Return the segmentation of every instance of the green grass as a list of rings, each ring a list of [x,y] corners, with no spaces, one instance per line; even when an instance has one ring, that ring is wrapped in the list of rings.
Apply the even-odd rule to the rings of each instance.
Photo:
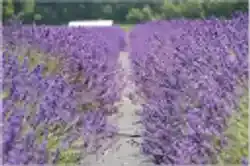
[[[131,24],[120,24],[119,26],[126,31],[130,31],[133,27],[135,25]]]
[[[243,157],[248,158],[248,93],[246,93],[246,95],[241,98],[240,104],[238,110],[234,112],[233,116],[229,119],[229,126],[227,130],[225,131],[224,135],[228,137],[228,142],[226,146],[223,150],[221,154],[219,155],[218,160],[220,164],[221,165],[236,164],[240,164]]]

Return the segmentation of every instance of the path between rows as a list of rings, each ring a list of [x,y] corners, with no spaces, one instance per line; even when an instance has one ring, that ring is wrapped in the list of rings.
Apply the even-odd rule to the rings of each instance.
[[[104,153],[100,154],[96,154],[87,158],[82,164],[85,166],[151,166],[145,162],[145,158],[141,154],[139,145],[141,141],[141,137],[130,137],[130,135],[138,135],[140,131],[140,125],[135,123],[139,120],[139,116],[135,114],[139,108],[140,110],[140,105],[133,102],[128,98],[129,94],[135,94],[136,87],[135,86],[130,78],[131,71],[128,52],[121,52],[120,54],[119,61],[123,69],[123,81],[121,80],[119,81],[124,82],[125,80],[125,87],[122,93],[122,98],[119,104],[119,113],[114,115],[114,116],[109,118],[109,122],[119,127],[119,133],[113,140],[107,141],[104,143],[108,148],[104,150]]]
[[[129,33],[126,35],[127,51],[120,52],[119,59],[119,63],[122,69],[121,75],[117,76],[117,81],[122,87],[125,82],[125,85],[122,94],[121,101],[118,103],[119,107],[118,113],[108,118],[109,123],[113,124],[119,128],[119,134],[116,135],[114,139],[106,140],[103,144],[104,149],[100,150],[100,153],[95,154],[87,157],[81,165],[88,166],[153,166],[152,162],[147,162],[144,156],[142,156],[140,149],[140,144],[142,140],[140,136],[138,137],[130,137],[133,136],[140,135],[141,127],[138,123],[140,117],[136,114],[138,110],[140,110],[142,106],[138,102],[139,97],[136,94],[136,87],[131,78],[132,70],[130,65],[129,54]],[[130,97],[129,97],[131,93],[134,100],[132,101]]]
[[[134,135],[138,134],[139,127],[135,123],[140,119],[136,114],[136,110],[140,108],[138,105],[133,104],[129,98],[128,99],[129,94],[134,92],[135,88],[132,81],[128,78],[131,72],[130,65],[127,52],[121,52],[119,60],[122,66],[124,73],[123,77],[126,84],[122,94],[122,100],[120,101],[119,112],[117,115],[115,115],[109,119],[110,123],[114,124],[119,127],[119,133],[130,135]],[[106,151],[99,161],[100,162],[94,166],[130,166],[138,166],[142,163],[142,158],[140,155],[140,148],[138,145],[142,139],[140,137],[134,138],[123,136],[117,136],[117,140],[111,148]]]

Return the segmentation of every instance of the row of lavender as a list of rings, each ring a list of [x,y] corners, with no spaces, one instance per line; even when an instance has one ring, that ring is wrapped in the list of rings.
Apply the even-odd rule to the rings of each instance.
[[[184,20],[156,21],[136,26],[130,34],[131,48],[130,56],[132,65],[134,70],[134,79],[145,99],[141,116],[141,122],[144,126],[142,147],[143,153],[152,157],[155,164],[209,164],[221,162],[225,162],[228,164],[239,164],[241,157],[248,157],[248,138],[247,129],[248,125],[247,102],[244,103],[244,109],[238,109],[243,107],[240,100],[244,95],[247,96],[248,67],[248,14],[236,14],[232,20],[220,20],[215,18],[208,20]],[[238,125],[242,127],[241,130],[235,126],[231,131],[238,144],[233,144],[231,136],[223,134],[230,129],[229,119],[233,118],[232,113],[236,113],[238,117]],[[225,149],[237,145],[230,153],[226,154]]]
[[[66,163],[79,164],[86,154],[97,150],[101,145],[101,140],[110,138],[116,130],[115,127],[107,123],[106,116],[117,111],[114,105],[120,98],[120,94],[121,90],[116,81],[116,75],[119,68],[117,61],[121,46],[120,41],[121,31],[114,29],[112,36],[118,42],[116,43],[100,34],[102,30],[78,28],[39,26],[18,26],[12,25],[3,27],[3,44],[4,48],[3,55],[3,90],[1,93],[3,101],[3,155],[3,164],[51,164]],[[112,29],[108,33],[112,33]]]
[[[126,33],[121,27],[117,26],[112,26],[112,28],[108,27],[102,27],[92,29],[94,30],[98,33],[102,35],[107,39],[111,41],[110,44],[117,45],[117,44],[119,45],[119,49],[122,51],[126,51],[127,44],[126,41]]]

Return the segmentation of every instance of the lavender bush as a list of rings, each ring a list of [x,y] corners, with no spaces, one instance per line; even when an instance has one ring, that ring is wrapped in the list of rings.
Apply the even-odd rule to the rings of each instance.
[[[241,159],[238,155],[230,160],[230,156],[225,157],[224,153],[228,153],[222,150],[227,147],[222,143],[231,138],[223,132],[231,129],[228,120],[234,118],[234,115],[239,113],[240,99],[244,95],[247,88],[248,72],[248,63],[247,59],[248,47],[248,40],[247,36],[248,24],[248,17],[247,13],[239,13],[231,20],[219,20],[215,18],[207,20],[184,20],[156,21],[136,26],[130,34],[131,48],[130,56],[134,72],[134,80],[142,93],[146,101],[141,114],[141,122],[144,126],[142,149],[143,153],[153,157],[153,162],[157,164],[214,164],[220,161],[229,164],[239,164]],[[244,123],[241,133],[247,132],[246,124],[248,120],[244,119],[240,124]],[[242,141],[242,145],[237,144],[236,149],[242,148],[247,149],[246,141]],[[248,151],[244,150],[241,157],[248,157]],[[247,134],[239,135],[243,140],[247,140]],[[219,158],[219,154],[223,154],[223,159]],[[243,111],[246,115],[247,108]]]
[[[121,28],[118,26],[114,26],[110,27],[100,27],[90,28],[106,38],[107,39],[111,41],[112,41],[112,43],[110,42],[109,44],[117,45],[118,43],[120,51],[125,51],[126,47],[126,43],[125,40],[126,36],[126,32]]]
[[[101,141],[112,136],[116,130],[115,127],[107,123],[107,115],[114,112],[116,109],[114,105],[120,98],[120,88],[117,84],[116,79],[116,75],[119,68],[117,61],[120,49],[119,43],[115,44],[101,36],[93,30],[82,28],[53,27],[45,26],[29,26],[19,25],[17,28],[12,25],[3,27],[4,50],[3,55],[3,69],[4,73],[2,97],[3,101],[3,158],[4,164],[51,164],[70,163],[77,164],[90,152],[95,152],[101,145]]]

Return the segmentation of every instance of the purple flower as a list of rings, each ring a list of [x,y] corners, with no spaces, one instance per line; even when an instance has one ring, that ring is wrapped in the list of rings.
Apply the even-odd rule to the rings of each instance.
[[[131,46],[130,54],[133,68],[134,80],[142,93],[144,94],[146,102],[141,113],[141,122],[144,126],[142,147],[143,151],[146,155],[153,156],[158,164],[208,164],[217,163],[214,159],[219,153],[215,148],[214,138],[223,138],[223,133],[227,127],[231,113],[239,106],[239,99],[243,94],[248,78],[248,63],[247,59],[248,45],[247,47],[248,39],[247,37],[248,21],[247,13],[241,13],[232,19],[228,20],[211,19],[207,20],[172,20],[157,22],[150,22],[140,25],[136,25],[130,34]]]
[[[99,141],[111,137],[116,130],[106,120],[106,113],[114,109],[114,103],[119,100],[120,90],[115,80],[115,72],[118,68],[117,62],[119,53],[123,46],[122,39],[123,31],[116,28],[110,30],[105,28],[101,29],[70,28],[62,26],[28,26],[22,25],[17,27],[12,25],[3,27],[3,31],[4,53],[3,58],[4,62],[3,67],[4,71],[3,90],[9,92],[4,101],[4,126],[3,131],[4,164],[39,164],[43,165],[51,162],[55,164],[59,162],[62,148],[60,146],[63,142],[65,146],[64,150],[68,150],[72,143],[80,138],[84,139],[83,142],[88,142],[88,147],[95,150],[102,145]],[[112,40],[105,37],[107,31],[113,34]],[[48,148],[52,142],[57,150]],[[73,133],[75,137],[69,139],[64,139],[70,137]],[[85,147],[75,147],[81,149]]]

